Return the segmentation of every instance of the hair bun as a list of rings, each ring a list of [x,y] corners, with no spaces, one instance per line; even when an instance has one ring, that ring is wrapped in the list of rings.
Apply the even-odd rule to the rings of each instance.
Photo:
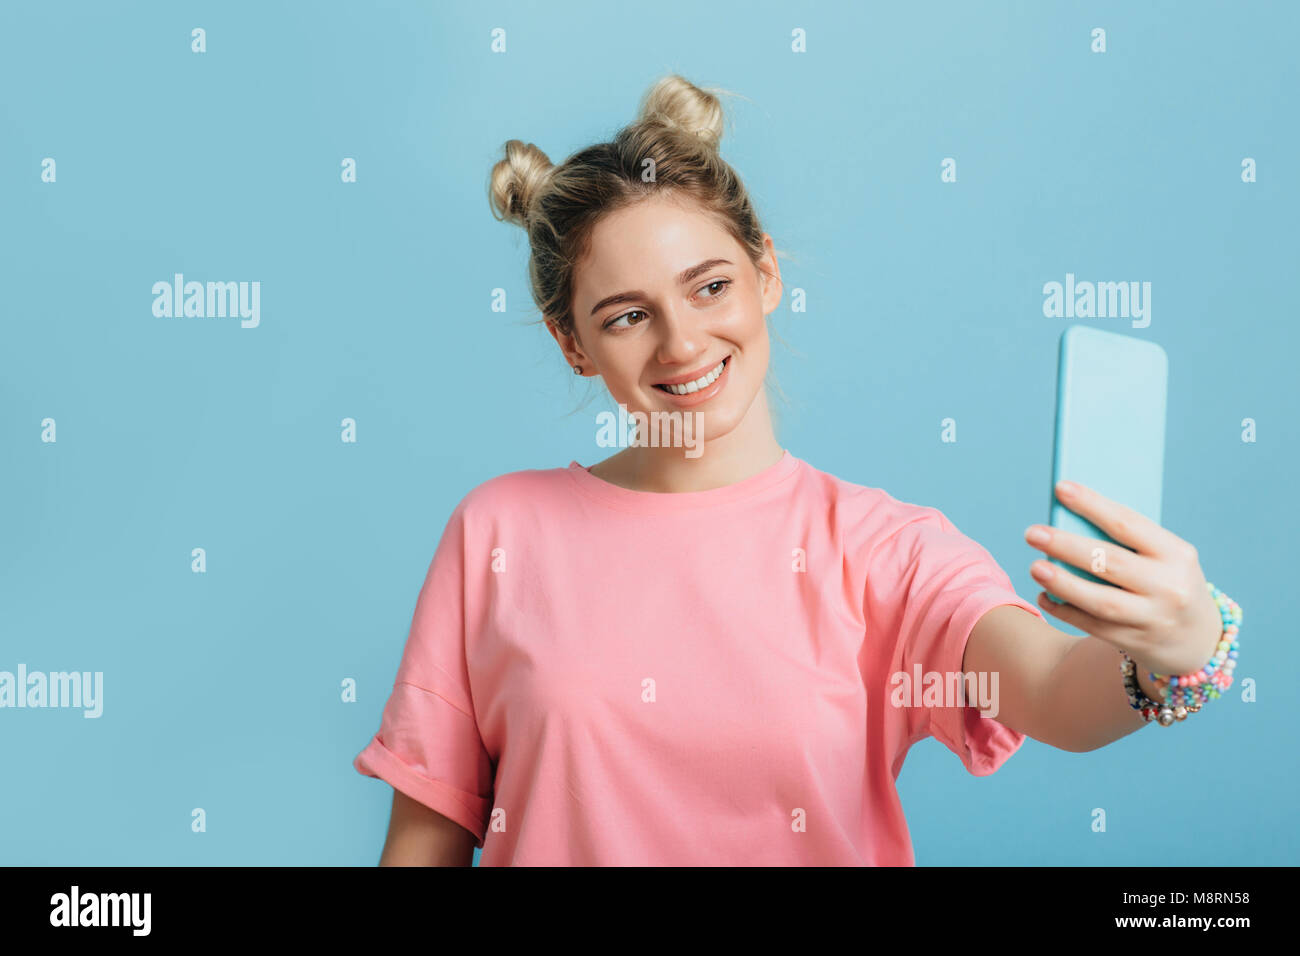
[[[534,144],[512,139],[505,144],[505,157],[494,165],[490,176],[489,199],[494,217],[527,228],[534,202],[554,166],[545,153]]]
[[[716,93],[727,91],[701,88],[676,73],[660,78],[644,95],[637,120],[642,123],[656,123],[693,134],[716,150],[722,137],[724,128],[724,109]]]

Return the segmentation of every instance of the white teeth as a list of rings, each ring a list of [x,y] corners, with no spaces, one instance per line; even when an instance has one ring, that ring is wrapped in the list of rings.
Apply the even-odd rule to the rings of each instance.
[[[680,385],[668,385],[663,387],[674,394],[681,395],[693,393],[713,383],[720,375],[724,369],[725,359],[704,376],[694,381]]]

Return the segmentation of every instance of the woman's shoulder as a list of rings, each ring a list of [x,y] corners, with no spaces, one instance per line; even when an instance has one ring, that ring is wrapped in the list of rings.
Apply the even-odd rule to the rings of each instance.
[[[882,539],[910,527],[937,527],[945,531],[954,529],[951,522],[939,508],[914,502],[893,494],[873,484],[852,481],[818,469],[805,462],[807,479],[826,502],[844,534],[860,538]]]
[[[554,467],[517,470],[504,473],[486,479],[474,486],[461,498],[455,510],[467,516],[480,517],[500,517],[523,511],[534,513],[547,507],[570,492],[572,480],[568,474],[570,467]]]

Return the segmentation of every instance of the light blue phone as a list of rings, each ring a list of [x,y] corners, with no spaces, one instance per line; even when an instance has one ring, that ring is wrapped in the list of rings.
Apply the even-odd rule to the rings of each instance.
[[[1115,540],[1056,500],[1054,488],[1059,480],[1077,481],[1159,523],[1161,514],[1167,399],[1168,359],[1164,349],[1150,341],[1075,324],[1062,333],[1059,353],[1057,398],[1049,525],[1060,529],[1109,542]],[[1088,580],[1107,583],[1086,568],[1077,568],[1054,558],[1048,560]],[[1057,603],[1064,602],[1048,592],[1048,597]]]

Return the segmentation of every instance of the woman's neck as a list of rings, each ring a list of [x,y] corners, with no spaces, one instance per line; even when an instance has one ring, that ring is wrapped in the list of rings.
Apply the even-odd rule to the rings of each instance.
[[[767,404],[765,389],[761,389],[743,419],[729,433],[711,440],[706,431],[697,457],[688,457],[686,447],[629,447],[591,467],[590,473],[597,478],[630,490],[663,493],[683,493],[710,490],[742,481],[777,463],[784,456],[784,450],[776,438]]]

